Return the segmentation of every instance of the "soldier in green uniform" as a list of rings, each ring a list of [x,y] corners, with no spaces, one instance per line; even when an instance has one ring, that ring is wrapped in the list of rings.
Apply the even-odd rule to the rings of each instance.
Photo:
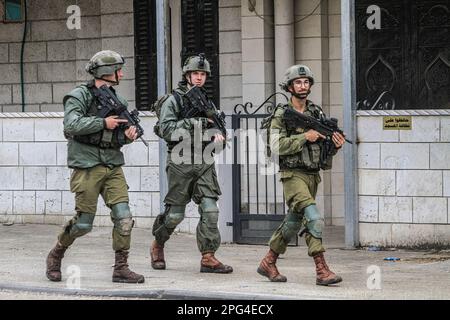
[[[165,197],[165,212],[157,217],[153,226],[153,234],[155,238],[151,245],[151,264],[154,269],[166,269],[164,254],[164,245],[178,225],[184,218],[186,205],[192,200],[198,205],[200,217],[196,232],[198,248],[202,255],[200,266],[200,272],[217,273],[229,273],[233,270],[231,266],[224,265],[214,256],[219,247],[221,239],[218,227],[218,218],[219,212],[217,201],[221,193],[217,178],[214,162],[210,163],[202,157],[200,163],[193,158],[200,154],[195,147],[195,138],[191,140],[192,144],[187,147],[192,148],[190,160],[185,162],[176,161],[177,151],[178,138],[174,138],[177,132],[183,131],[189,135],[194,136],[194,131],[208,129],[211,121],[205,117],[186,118],[184,114],[190,106],[184,95],[193,86],[203,87],[207,77],[211,75],[210,65],[202,53],[195,56],[188,57],[184,63],[182,71],[183,79],[172,93],[164,102],[161,107],[159,120],[160,126],[157,130],[157,134],[167,142],[168,150],[166,170],[168,181],[168,191]],[[224,136],[217,133],[214,137],[214,143],[220,144],[224,142]],[[200,141],[201,153],[210,142]]]
[[[70,189],[75,195],[75,206],[76,214],[64,227],[58,238],[56,245],[49,253],[47,259],[47,278],[52,281],[61,281],[61,261],[67,248],[73,243],[75,239],[86,234],[92,230],[99,194],[103,198],[105,203],[111,210],[111,218],[114,224],[112,235],[115,254],[115,264],[112,278],[112,282],[135,283],[144,283],[144,277],[131,271],[128,267],[127,260],[130,247],[131,231],[134,224],[128,203],[128,189],[124,174],[121,167],[124,163],[124,156],[120,149],[123,144],[131,143],[137,138],[136,128],[131,126],[126,129],[118,126],[126,120],[111,116],[104,118],[97,116],[99,104],[94,94],[96,89],[105,84],[115,93],[112,86],[118,85],[123,76],[122,66],[125,62],[122,56],[114,51],[104,50],[94,55],[86,66],[86,71],[95,78],[86,84],[78,86],[64,97],[64,132],[68,141],[68,166],[73,169],[70,180]],[[124,98],[116,94],[118,99],[127,107],[127,102]]]
[[[321,160],[321,153],[324,147],[324,136],[313,129],[306,131],[300,128],[294,130],[288,130],[283,120],[284,111],[288,108],[293,108],[297,111],[319,119],[324,116],[322,109],[307,99],[311,87],[314,83],[314,77],[310,69],[304,65],[294,65],[287,69],[282,83],[280,84],[281,88],[292,95],[288,104],[277,107],[270,124],[270,144],[272,152],[279,156],[280,174],[286,201],[289,209],[284,221],[273,234],[269,242],[270,249],[261,262],[257,270],[259,274],[267,277],[274,282],[286,282],[287,278],[280,274],[276,266],[276,261],[279,255],[285,253],[288,244],[299,232],[302,226],[306,227],[303,231],[308,248],[308,255],[313,257],[316,267],[316,285],[327,285],[341,282],[342,278],[333,273],[326,264],[324,256],[325,249],[322,244],[322,230],[324,224],[316,205],[315,198],[320,180],[319,169],[330,169],[332,164],[332,158],[345,142],[343,135],[335,132],[332,137],[333,142],[325,160]]]

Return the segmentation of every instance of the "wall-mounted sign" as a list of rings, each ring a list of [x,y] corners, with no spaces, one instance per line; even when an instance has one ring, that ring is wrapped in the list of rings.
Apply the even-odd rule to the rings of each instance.
[[[411,130],[412,128],[412,117],[410,116],[384,116],[383,119],[383,130]]]

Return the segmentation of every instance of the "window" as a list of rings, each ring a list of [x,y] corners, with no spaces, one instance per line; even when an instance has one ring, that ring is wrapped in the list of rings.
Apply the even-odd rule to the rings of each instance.
[[[23,0],[5,0],[4,3],[4,21],[7,22],[22,22],[24,19],[23,15],[23,11],[24,5]]]

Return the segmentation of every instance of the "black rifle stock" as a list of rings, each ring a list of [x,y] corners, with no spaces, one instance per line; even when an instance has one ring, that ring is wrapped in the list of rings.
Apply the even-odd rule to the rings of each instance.
[[[284,113],[283,119],[286,124],[288,128],[293,129],[302,128],[306,130],[312,129],[327,137],[331,139],[334,132],[337,132],[344,136],[344,132],[339,128],[337,123],[337,119],[333,118],[325,118],[322,120],[318,120],[310,116],[301,113],[296,111],[291,108],[287,108]],[[354,142],[345,138],[345,141],[351,144]]]
[[[218,113],[217,109],[212,101],[207,98],[200,87],[194,85],[189,91],[185,93],[186,98],[188,99],[191,105],[190,109],[186,111],[185,116],[186,118],[195,117],[207,117],[213,121],[213,127],[221,131],[222,135],[226,138],[227,134],[226,129],[225,114],[222,112]]]
[[[140,112],[136,109],[132,110],[134,111],[129,112],[126,106],[122,104],[119,100],[107,86],[105,84],[93,92],[97,98],[102,109],[99,111],[98,116],[105,118],[112,115],[117,115],[119,119],[124,119],[128,121],[126,124],[121,124],[122,128],[126,129],[131,126],[135,126],[137,134],[137,138],[140,138],[144,144],[148,147],[148,143],[143,139],[144,129],[139,125],[140,120],[138,116]]]

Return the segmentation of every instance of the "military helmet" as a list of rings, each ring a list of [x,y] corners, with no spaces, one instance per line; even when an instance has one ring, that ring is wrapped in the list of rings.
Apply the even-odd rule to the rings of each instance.
[[[208,61],[205,57],[203,53],[200,53],[200,54],[193,56],[188,57],[185,61],[182,70],[183,77],[187,72],[198,71],[202,71],[206,72],[210,77],[211,73],[210,64]]]
[[[100,78],[105,75],[114,74],[117,70],[121,69],[125,61],[123,57],[115,51],[109,50],[102,50],[104,51],[97,52],[90,60],[86,65],[85,70],[96,78]]]
[[[289,87],[292,81],[298,78],[305,78],[305,77],[309,79],[312,86],[314,83],[314,76],[311,70],[308,66],[304,65],[293,65],[286,70],[283,80],[279,85],[284,91],[288,91],[288,87]]]

